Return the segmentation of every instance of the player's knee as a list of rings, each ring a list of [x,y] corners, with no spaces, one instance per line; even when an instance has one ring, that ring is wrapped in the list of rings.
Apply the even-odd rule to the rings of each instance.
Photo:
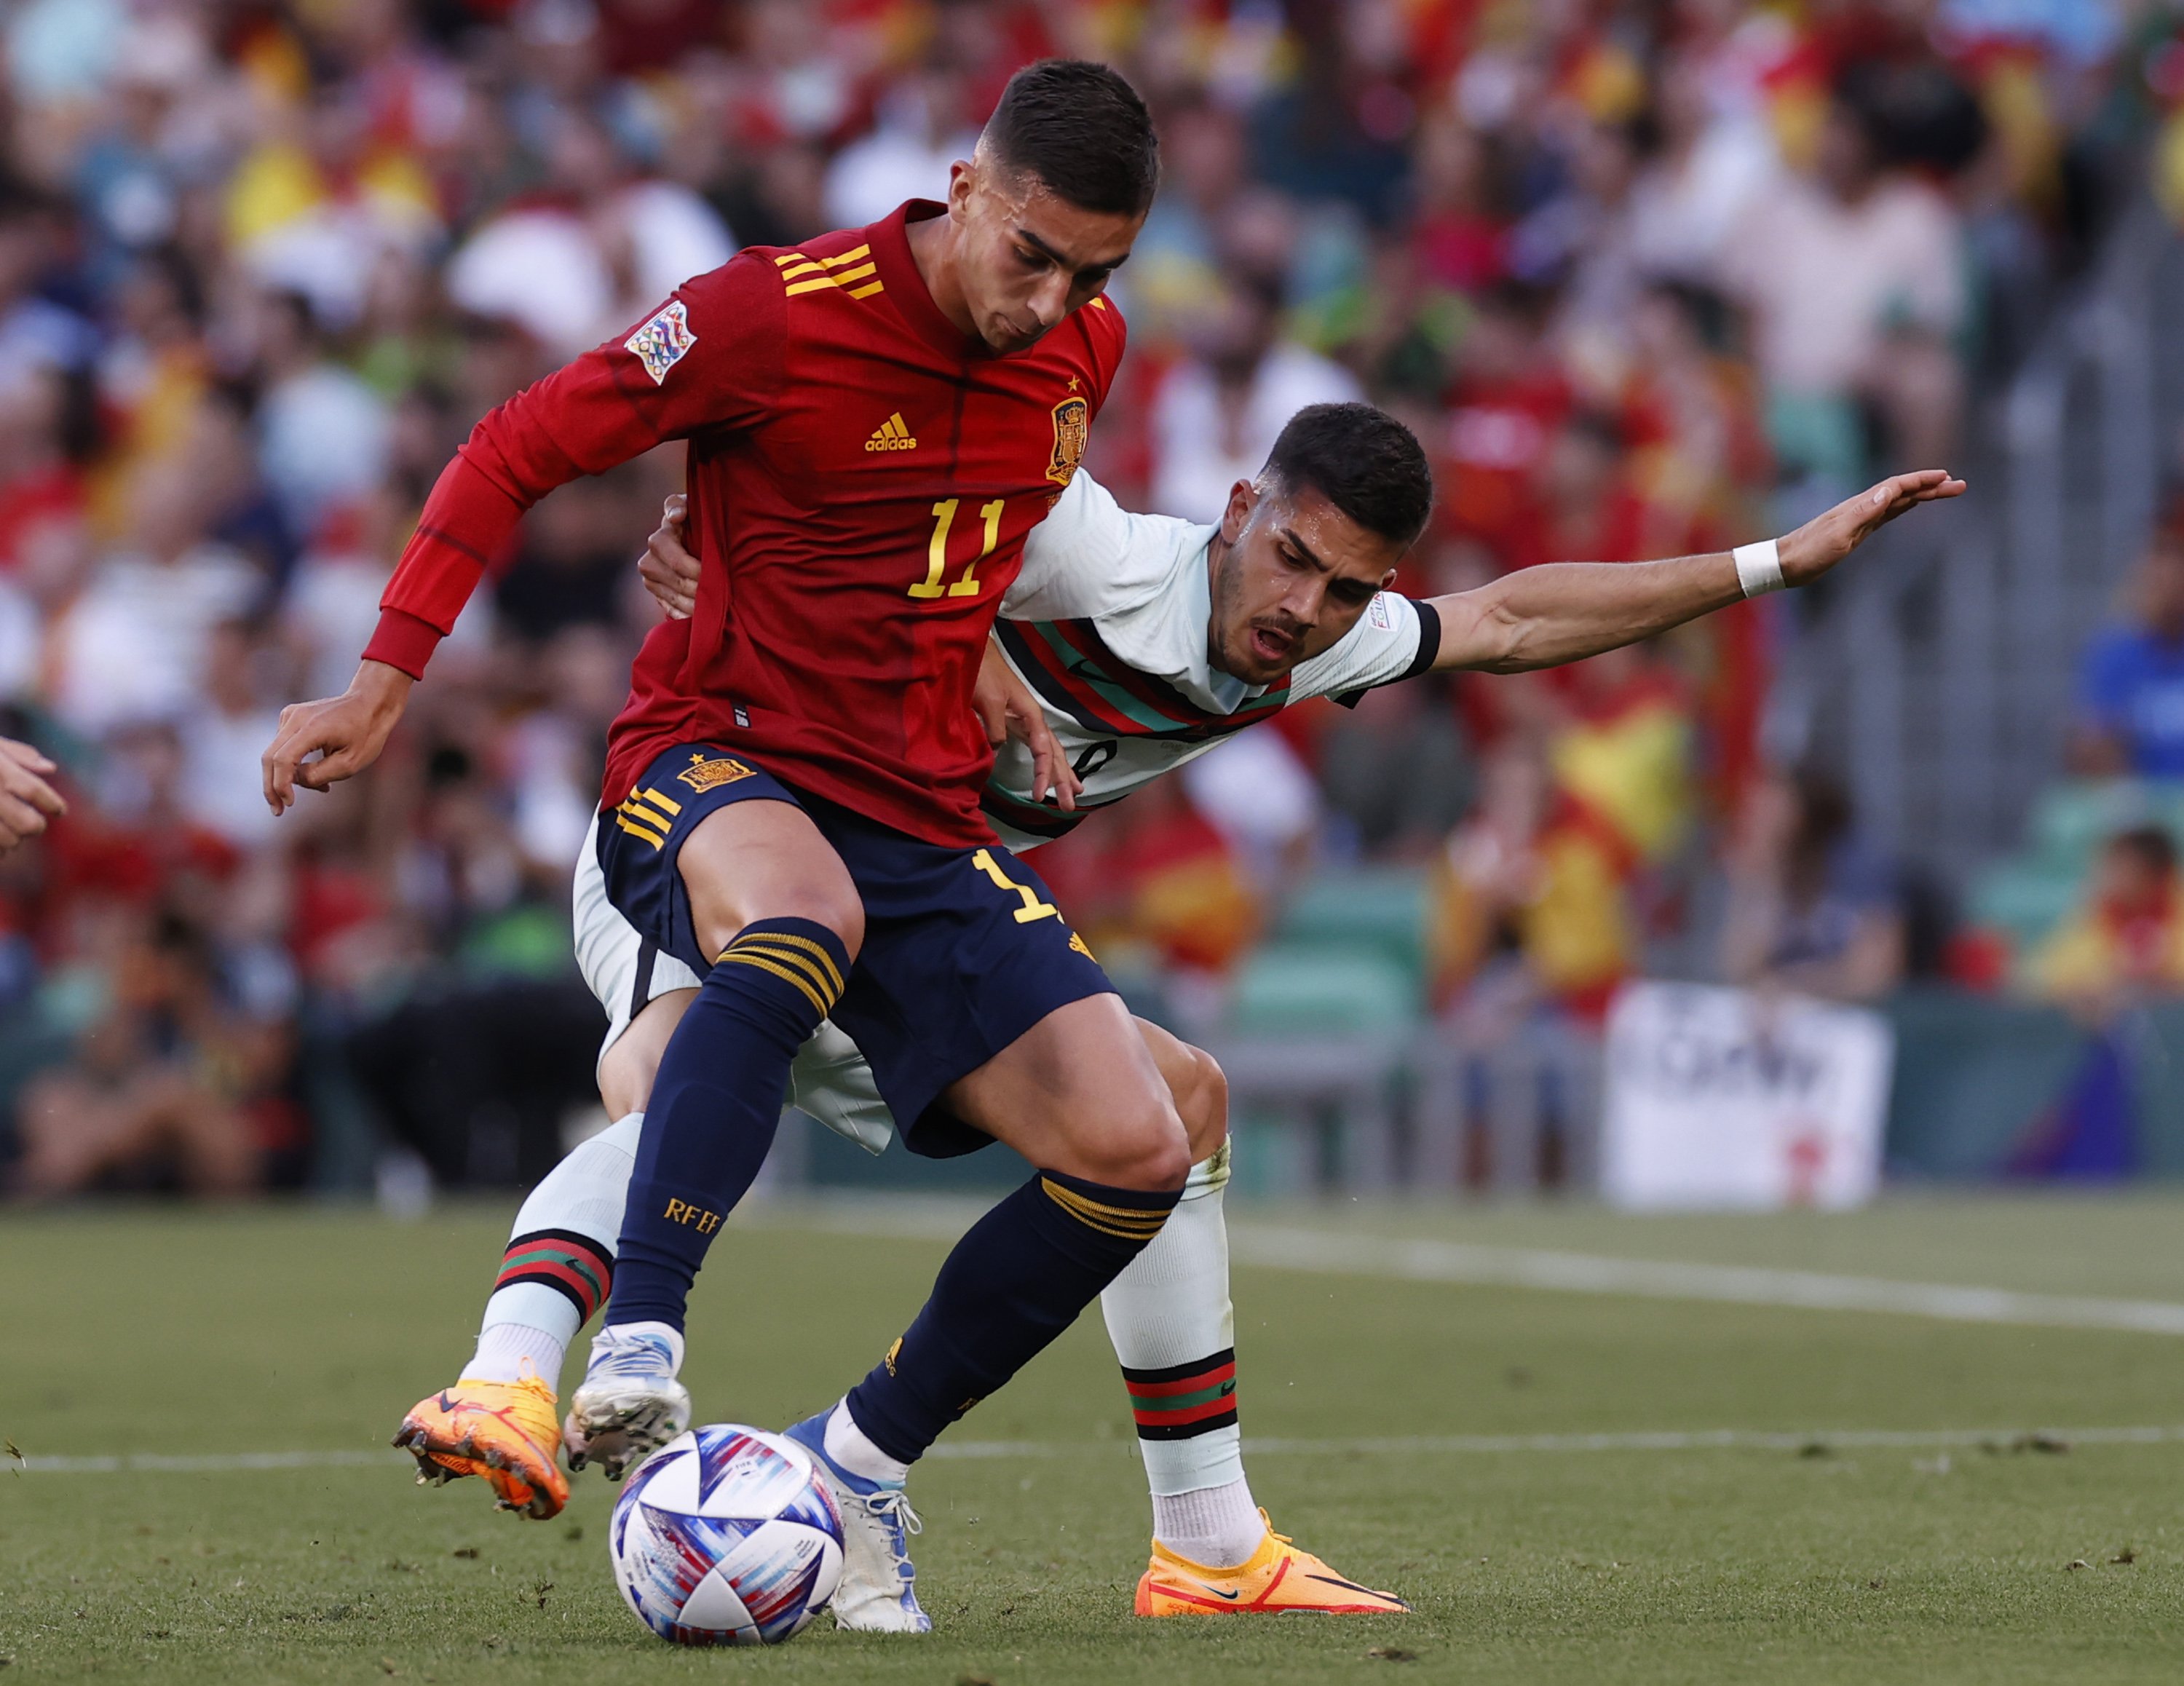
[[[1148,1191],[1181,1188],[1188,1177],[1193,1158],[1190,1138],[1175,1107],[1164,1096],[1134,1114],[1112,1116],[1089,1154],[1091,1177],[1115,1188]]]
[[[825,875],[805,883],[777,888],[762,899],[752,899],[731,906],[698,907],[694,898],[693,924],[701,948],[710,955],[726,949],[747,926],[761,920],[794,919],[816,922],[834,933],[853,960],[861,949],[864,934],[864,909],[847,875]]]
[[[1188,1049],[1190,1064],[1175,1097],[1176,1107],[1186,1134],[1191,1164],[1200,1164],[1216,1153],[1228,1138],[1228,1089],[1225,1074],[1214,1056],[1195,1046]]]
[[[695,989],[671,990],[651,1000],[601,1056],[597,1074],[602,1100],[610,1117],[618,1118],[644,1109],[665,1049],[682,1015],[697,994]]]

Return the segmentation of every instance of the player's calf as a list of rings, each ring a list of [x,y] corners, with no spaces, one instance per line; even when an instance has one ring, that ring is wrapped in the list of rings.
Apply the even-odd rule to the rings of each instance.
[[[656,820],[634,843],[621,833],[602,844],[606,877],[626,894],[660,893],[663,869],[677,874],[691,926],[713,963],[667,1042],[649,1093],[618,1246],[617,1274],[606,1317],[608,1330],[647,1322],[680,1333],[688,1290],[717,1231],[755,1179],[772,1143],[795,1054],[839,1002],[863,928],[861,904],[839,860],[802,811],[788,800],[762,798],[759,776],[745,767],[738,776],[675,803],[673,821]],[[645,788],[671,783],[683,750],[656,760]]]

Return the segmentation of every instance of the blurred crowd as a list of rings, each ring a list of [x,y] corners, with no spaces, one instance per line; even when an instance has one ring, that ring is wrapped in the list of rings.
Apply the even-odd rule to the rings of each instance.
[[[2184,182],[2184,42],[2166,8],[2091,0],[11,0],[0,20],[0,691],[8,729],[59,760],[70,813],[0,865],[0,1161],[14,1191],[352,1182],[398,1142],[446,1184],[535,1177],[587,1099],[600,1018],[567,959],[567,888],[632,648],[655,615],[632,564],[681,467],[671,450],[561,490],[535,511],[446,646],[379,766],[276,821],[260,797],[258,760],[284,703],[343,689],[426,489],[481,414],[745,243],[791,243],[940,192],[1010,72],[1053,52],[1117,63],[1154,106],[1167,175],[1118,295],[1133,348],[1086,462],[1130,506],[1210,520],[1299,405],[1364,395],[1407,419],[1435,460],[1439,509],[1401,583],[1429,594],[1548,559],[1638,559],[1775,533],[1891,467],[1951,463],[1969,411],[2010,367],[2152,155]],[[1285,715],[1056,845],[1039,862],[1116,969],[1203,1021],[1300,882],[1360,861],[1407,865],[1427,887],[1433,938],[1418,984],[1427,1010],[1460,1020],[1487,999],[1595,1023],[1617,982],[1672,949],[1730,977],[1872,999],[1932,959],[1914,896],[1863,845],[1837,782],[1768,760],[1769,685],[1797,611],[1776,598],[1563,673],[1427,682]],[[2164,614],[2184,622],[2184,552],[2176,553]],[[2176,714],[2143,754],[2184,755]]]

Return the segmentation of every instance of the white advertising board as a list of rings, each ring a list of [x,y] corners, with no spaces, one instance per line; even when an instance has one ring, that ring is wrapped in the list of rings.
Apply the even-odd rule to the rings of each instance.
[[[1619,993],[1608,1016],[1602,1145],[1602,1191],[1610,1205],[1633,1210],[1724,1208],[1764,1210],[1801,1205],[1839,1209],[1863,1205],[1877,1189],[1893,1051],[1892,1027],[1875,1013],[1802,998],[1763,997],[1738,989],[1649,982],[1630,985]]]

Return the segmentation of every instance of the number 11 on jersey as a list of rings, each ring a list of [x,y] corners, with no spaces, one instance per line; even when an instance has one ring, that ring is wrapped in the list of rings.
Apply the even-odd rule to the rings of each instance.
[[[908,593],[913,599],[976,596],[982,587],[975,575],[978,566],[997,548],[1005,500],[996,499],[984,504],[978,512],[983,525],[983,543],[978,554],[969,562],[959,580],[944,586],[944,576],[948,566],[947,549],[950,533],[961,499],[950,498],[933,504],[932,512],[936,522],[928,547],[928,570],[925,579],[909,587]]]

